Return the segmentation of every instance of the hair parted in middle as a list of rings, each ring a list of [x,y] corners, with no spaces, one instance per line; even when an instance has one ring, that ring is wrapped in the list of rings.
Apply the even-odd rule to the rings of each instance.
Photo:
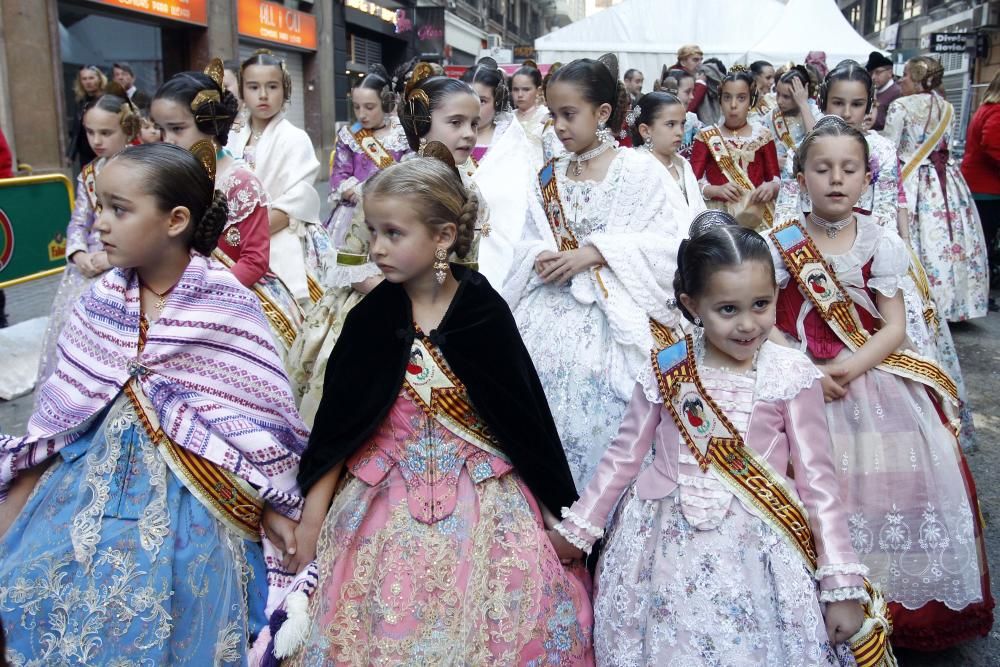
[[[386,69],[383,65],[375,63],[370,66],[368,72],[361,82],[358,87],[373,90],[378,94],[383,112],[388,113],[392,111],[395,106],[395,93],[391,84],[391,79]]]
[[[557,82],[571,83],[579,87],[584,99],[597,107],[607,103],[612,110],[606,125],[617,133],[629,108],[629,98],[623,83],[619,78],[619,69],[617,56],[608,52],[596,60],[586,58],[575,60],[557,70],[547,84],[548,87]]]
[[[243,89],[244,83],[244,73],[247,68],[254,65],[267,66],[272,66],[278,68],[281,73],[282,86],[283,90],[283,100],[286,104],[291,100],[292,88],[292,81],[284,60],[277,56],[268,49],[258,49],[248,58],[241,64],[238,74],[238,87],[241,97],[245,99],[245,93]]]
[[[479,60],[477,64],[467,70],[462,75],[461,80],[472,86],[477,83],[483,84],[492,90],[494,99],[494,109],[497,114],[509,110],[510,102],[510,92],[503,72],[493,58],[485,57]]]
[[[365,184],[363,196],[367,202],[369,198],[404,197],[415,200],[422,221],[429,226],[433,227],[448,223],[455,223],[457,230],[456,241],[452,249],[460,260],[466,257],[471,250],[479,217],[480,202],[476,192],[466,189],[449,148],[439,142],[431,141],[424,147],[423,157],[415,157],[393,165],[376,173]]]
[[[674,94],[662,91],[646,93],[639,101],[630,116],[631,121],[629,128],[631,135],[633,146],[641,146],[645,141],[639,129],[640,125],[651,126],[655,121],[659,113],[668,106],[684,106]],[[639,113],[634,113],[637,108]]]
[[[722,88],[728,83],[737,82],[744,82],[748,87],[750,98],[750,109],[754,108],[758,100],[758,93],[755,79],[751,72],[741,65],[737,64],[732,66],[723,76],[720,85],[720,97]]]
[[[820,86],[817,100],[820,110],[826,113],[830,88],[839,81],[861,82],[865,88],[867,96],[866,113],[870,112],[875,100],[875,93],[873,80],[870,73],[856,61],[846,60],[841,62],[829,72]]]
[[[129,99],[123,88],[116,81],[110,81],[106,86],[103,94],[87,107],[84,116],[92,109],[97,109],[118,115],[119,125],[129,142],[136,138],[141,129],[142,120],[138,109]]]
[[[797,175],[803,172],[810,148],[816,140],[827,137],[842,136],[850,137],[858,143],[863,153],[865,169],[869,170],[870,151],[868,142],[862,132],[850,125],[838,116],[824,116],[817,122],[812,131],[807,134],[800,144],[795,154],[793,173]]]
[[[412,74],[406,83],[398,115],[411,150],[416,151],[420,149],[420,140],[430,132],[432,113],[449,96],[455,94],[466,94],[474,96],[478,103],[479,97],[468,83],[448,77],[435,75],[433,67],[429,63],[421,62],[414,67]]]

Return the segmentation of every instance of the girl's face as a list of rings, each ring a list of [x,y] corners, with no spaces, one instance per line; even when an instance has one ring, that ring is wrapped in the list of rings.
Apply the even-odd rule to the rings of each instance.
[[[161,98],[157,98],[152,103],[150,111],[152,117],[162,132],[164,142],[176,145],[189,150],[198,140],[213,140],[210,136],[198,130],[190,107],[173,100]]]
[[[557,136],[567,150],[579,154],[596,146],[598,142],[595,134],[600,123],[606,123],[611,113],[611,104],[595,105],[584,98],[580,87],[575,83],[557,81],[549,86],[546,97]]]
[[[740,79],[735,81],[728,81],[723,84],[721,90],[721,104],[726,126],[734,129],[738,129],[746,124],[750,105],[750,90],[748,84]]]
[[[129,139],[121,127],[118,114],[94,107],[87,111],[84,117],[83,122],[89,144],[97,157],[106,157],[116,154],[125,148]]]
[[[660,108],[650,125],[640,125],[640,132],[644,139],[648,137],[652,139],[654,152],[665,157],[672,157],[682,145],[683,140],[686,111],[686,107],[679,104],[673,104]]]
[[[364,129],[378,129],[385,125],[384,114],[380,97],[375,89],[363,88],[359,86],[353,89],[351,96],[354,114]]]
[[[231,93],[237,100],[241,99],[239,88],[239,83],[237,75],[234,71],[225,68],[223,79],[223,87]]]
[[[698,69],[702,63],[704,56],[701,54],[693,54],[686,57],[680,61],[681,66],[687,71],[693,75],[696,74]]]
[[[775,86],[777,104],[782,113],[792,115],[799,113],[798,105],[793,96],[791,83],[779,82]]]
[[[823,111],[828,114],[839,116],[851,126],[861,131],[866,112],[868,97],[865,85],[859,81],[834,81],[830,86],[826,96],[826,107]]]
[[[683,293],[680,298],[687,309],[702,320],[706,339],[718,353],[740,364],[751,362],[756,352],[767,338],[775,322],[777,290],[772,265],[759,261],[749,261],[741,264],[717,269],[709,277],[701,295],[695,298]]]
[[[91,68],[84,68],[80,70],[79,76],[81,85],[86,93],[93,94],[99,91],[100,85],[100,79],[98,74]]]
[[[539,92],[539,88],[535,87],[531,77],[527,75],[521,74],[513,77],[511,89],[514,104],[517,109],[523,112],[529,110],[536,104]]]
[[[677,97],[686,108],[689,103],[692,96],[695,84],[695,79],[692,77],[685,77],[679,81],[678,86]]]
[[[480,103],[480,126],[485,127],[493,124],[495,117],[495,97],[493,89],[482,83],[477,82],[473,84],[473,88],[479,97]]]
[[[139,139],[142,144],[162,142],[162,132],[151,119],[144,119],[141,122],[141,128],[139,134]]]
[[[865,161],[863,148],[855,138],[850,136],[827,136],[816,139],[809,146],[802,172],[797,175],[798,184],[809,194],[814,213],[827,220],[842,220],[849,216],[869,182],[870,175]]]
[[[449,249],[455,241],[457,229],[453,223],[431,226],[422,221],[420,203],[409,197],[395,195],[378,197],[364,197],[365,220],[371,235],[369,250],[370,259],[376,264],[390,283],[403,283],[427,277],[433,272],[435,250],[439,248]]]
[[[428,141],[439,141],[449,148],[457,164],[462,164],[467,161],[476,142],[480,120],[480,102],[478,97],[470,93],[456,92],[445,97],[431,113],[431,128],[424,138]]]
[[[910,77],[910,66],[908,62],[904,67],[903,75],[900,80],[899,83],[902,95],[911,95],[919,91],[918,85]]]
[[[188,233],[190,213],[186,207],[178,207],[166,212],[160,210],[154,198],[145,191],[143,185],[148,176],[145,169],[140,168],[126,160],[118,159],[110,162],[98,175],[96,185],[99,208],[93,228],[98,231],[110,264],[119,268],[142,268],[152,266],[161,260],[164,248]]]
[[[774,84],[775,72],[774,68],[771,66],[767,66],[762,69],[761,73],[755,76],[757,90],[762,95],[763,95],[769,92]]]
[[[282,71],[279,67],[272,65],[250,65],[243,70],[243,80],[242,97],[243,101],[249,108],[252,117],[258,120],[268,120],[280,112],[285,102],[284,95]]]

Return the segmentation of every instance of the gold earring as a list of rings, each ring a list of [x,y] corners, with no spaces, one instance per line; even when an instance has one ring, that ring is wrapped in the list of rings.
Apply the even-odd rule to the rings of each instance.
[[[444,284],[449,266],[447,262],[447,252],[443,247],[438,247],[435,252],[435,262],[433,266],[435,273],[435,279],[439,285]]]

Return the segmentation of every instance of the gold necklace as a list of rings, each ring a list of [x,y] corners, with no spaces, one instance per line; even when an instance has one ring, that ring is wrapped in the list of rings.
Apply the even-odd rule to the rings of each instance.
[[[178,283],[176,283],[164,292],[160,293],[148,286],[144,281],[140,280],[140,286],[157,296],[158,298],[154,306],[158,313],[162,313],[165,307],[167,298],[172,292],[174,290]]]

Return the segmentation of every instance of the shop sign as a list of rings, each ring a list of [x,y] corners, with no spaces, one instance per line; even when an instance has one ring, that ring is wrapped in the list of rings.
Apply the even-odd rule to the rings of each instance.
[[[419,55],[425,57],[440,57],[444,54],[445,46],[445,9],[441,7],[418,7],[416,11],[417,21],[417,34],[416,49]]]
[[[363,13],[368,14],[388,23],[396,24],[397,20],[397,11],[388,9],[368,0],[345,0],[345,6]],[[406,10],[402,10],[404,15]]]
[[[966,53],[968,42],[966,33],[930,33],[930,49],[932,53]]]
[[[317,29],[316,18],[311,14],[287,8],[280,4],[263,0],[239,0],[238,5],[237,25],[239,34],[243,36],[298,48],[310,50],[317,50]]]
[[[534,46],[529,44],[530,45],[518,45],[513,48],[513,58],[517,60],[536,59],[536,52]]]
[[[126,9],[154,16],[206,26],[207,22],[207,0],[91,0],[99,4]]]

